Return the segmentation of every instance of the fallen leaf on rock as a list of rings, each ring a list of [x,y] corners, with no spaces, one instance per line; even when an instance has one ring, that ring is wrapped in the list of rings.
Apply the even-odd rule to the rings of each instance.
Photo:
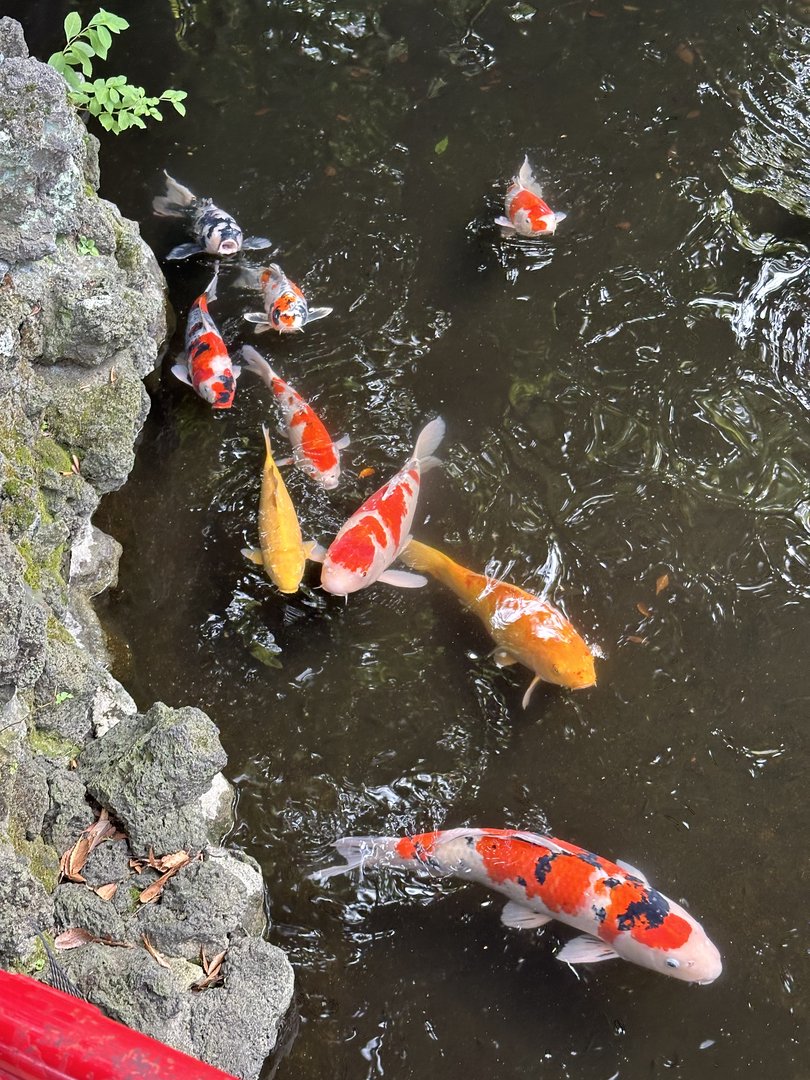
[[[221,971],[222,963],[226,954],[227,949],[214,956],[210,961],[206,958],[205,950],[201,948],[201,961],[204,973],[204,977],[191,986],[191,990],[203,990],[208,988],[218,982],[222,981],[223,977]]]
[[[669,575],[665,573],[657,578],[656,583],[656,595],[660,594],[664,590],[669,586]]]
[[[72,848],[64,852],[60,860],[60,873],[69,880],[82,883],[86,881],[81,872],[91,852],[102,842],[109,839],[118,839],[125,838],[125,834],[119,831],[111,822],[107,810],[102,808],[99,818],[94,823],[84,830]]]
[[[93,890],[95,893],[105,901],[109,901],[115,894],[118,887],[118,883],[110,883],[98,887]]]
[[[59,950],[66,950],[79,947],[89,943],[99,943],[114,947],[133,948],[133,945],[129,942],[118,940],[105,936],[95,936],[83,928],[75,927],[64,931],[54,938],[54,947]]]
[[[154,948],[146,934],[142,934],[143,943],[145,948],[156,961],[159,965],[168,970],[172,968],[163,955]]]
[[[149,865],[156,869],[162,868],[159,864],[171,859],[171,864],[159,878],[139,894],[139,903],[144,904],[152,902],[159,897],[166,883],[184,866],[189,864],[192,860],[190,854],[185,851],[175,853],[157,860],[150,854],[150,860]]]

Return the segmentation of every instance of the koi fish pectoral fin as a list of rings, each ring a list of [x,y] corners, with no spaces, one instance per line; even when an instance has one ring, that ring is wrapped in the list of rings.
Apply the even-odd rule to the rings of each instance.
[[[242,250],[257,250],[267,248],[272,246],[272,242],[269,238],[250,236],[243,239],[242,244]]]
[[[500,215],[494,219],[494,223],[504,228],[514,231],[514,227],[511,221],[505,215]]]
[[[510,654],[507,649],[498,646],[492,653],[493,660],[498,668],[503,668],[518,663],[515,657]]]
[[[193,385],[186,364],[178,362],[178,363],[172,366],[171,370],[175,377],[188,385]]]
[[[330,307],[318,307],[314,308],[309,308],[307,316],[307,323],[320,320],[332,313],[333,309]]]
[[[258,548],[241,548],[241,554],[251,562],[257,565],[263,565],[263,560],[261,550]]]
[[[255,324],[267,324],[267,312],[252,312],[244,314],[244,319],[249,322]]]
[[[378,581],[394,586],[402,588],[419,588],[427,584],[427,580],[424,576],[404,571],[394,570],[386,570],[378,577]]]
[[[528,707],[534,689],[542,680],[540,676],[536,675],[530,684],[523,697],[522,704],[523,710]]]
[[[514,901],[508,901],[503,910],[501,916],[502,923],[506,926],[518,929],[529,929],[540,928],[552,920],[552,916],[542,914]]]
[[[237,364],[231,364],[231,372],[234,378],[237,379],[241,376],[242,370],[241,366]]]
[[[326,550],[321,544],[316,541],[310,541],[304,545],[304,550],[306,558],[314,562],[323,563],[326,555]]]
[[[205,250],[199,243],[189,242],[175,247],[165,256],[166,260],[181,260],[200,253]]]
[[[567,218],[567,213],[563,212],[555,212],[554,216],[555,218],[555,222],[558,224]]]
[[[569,964],[588,963],[595,963],[618,958],[619,954],[608,944],[588,934],[584,934],[571,940],[556,954],[556,959]]]
[[[290,465],[296,463],[295,457],[291,456],[274,460],[278,467]]]
[[[350,444],[350,439],[349,435],[344,435],[332,444],[336,451],[341,451],[347,448]]]
[[[641,882],[648,886],[650,885],[645,874],[626,861],[617,859],[615,863],[631,876],[638,878]]]

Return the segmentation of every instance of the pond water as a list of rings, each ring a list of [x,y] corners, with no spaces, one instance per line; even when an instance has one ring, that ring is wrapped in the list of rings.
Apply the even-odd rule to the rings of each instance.
[[[806,853],[807,646],[810,639],[810,376],[807,128],[808,10],[802,4],[689,0],[676,4],[606,0],[314,2],[115,0],[134,28],[116,41],[110,67],[155,88],[187,88],[189,115],[102,142],[102,192],[138,221],[158,255],[183,238],[149,212],[164,169],[236,214],[246,232],[270,235],[289,274],[335,313],[290,341],[267,335],[255,342],[350,444],[342,486],[323,494],[299,473],[288,478],[306,534],[326,541],[354,508],[405,461],[422,422],[439,413],[446,419],[445,468],[426,477],[415,533],[473,568],[498,573],[556,600],[603,658],[597,661],[598,686],[576,693],[541,687],[523,713],[524,669],[496,670],[485,632],[438,584],[405,593],[380,584],[343,601],[316,590],[284,598],[239,553],[254,538],[262,452],[260,424],[274,415],[266,390],[247,374],[230,411],[215,414],[163,368],[130,483],[103,503],[98,522],[125,544],[119,586],[101,604],[122,678],[140,703],[199,704],[219,724],[238,798],[238,825],[230,840],[257,858],[267,878],[270,939],[286,949],[296,969],[299,1024],[286,1057],[267,1064],[281,1078],[577,1078],[807,1076]],[[691,987],[621,962],[574,969],[555,960],[559,923],[539,933],[504,929],[499,898],[479,886],[372,877],[315,884],[306,875],[333,860],[328,843],[346,833],[401,833],[463,824],[546,830],[607,856],[626,858],[698,917],[724,954],[725,972],[713,986]],[[553,208],[569,214],[551,241],[505,242],[494,224],[508,179],[528,151]],[[225,267],[214,313],[230,344],[254,339],[241,314],[257,305]],[[181,326],[211,267],[193,260],[165,269]],[[60,4],[28,4],[21,17],[40,56],[58,47]]]

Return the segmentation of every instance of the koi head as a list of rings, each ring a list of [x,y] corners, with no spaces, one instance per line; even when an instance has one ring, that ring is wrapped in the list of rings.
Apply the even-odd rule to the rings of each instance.
[[[664,918],[636,919],[629,935],[621,934],[622,941],[612,941],[614,948],[625,958],[657,972],[682,981],[706,985],[716,980],[722,972],[723,965],[720,953],[698,922],[678,905],[661,897],[668,910]],[[652,899],[659,895],[649,889]],[[639,900],[638,908],[644,904]]]
[[[236,386],[236,380],[232,373],[226,373],[213,379],[202,382],[199,386],[198,391],[203,398],[211,404],[213,408],[220,409],[230,408],[233,403]]]
[[[362,588],[365,583],[365,575],[351,570],[327,558],[324,562],[321,575],[321,585],[324,590],[335,595],[345,596]]]
[[[269,312],[269,321],[273,328],[282,333],[291,333],[302,331],[307,321],[308,312],[306,301],[303,296],[290,292],[279,297],[272,306]]]
[[[232,219],[227,221],[222,221],[214,227],[206,241],[206,248],[210,253],[225,256],[234,255],[241,249],[243,237],[242,231]]]
[[[511,216],[514,227],[519,234],[526,236],[553,235],[558,224],[566,215],[553,213],[542,200],[538,200],[537,205],[520,209]]]
[[[571,689],[584,689],[596,684],[594,658],[586,643],[561,611],[539,598],[516,593],[509,586],[501,586],[502,594],[498,597],[490,622],[496,640],[509,650],[544,681]]]
[[[314,477],[323,488],[327,490],[333,490],[338,486],[340,474],[340,466],[337,464],[325,471],[314,471]]]

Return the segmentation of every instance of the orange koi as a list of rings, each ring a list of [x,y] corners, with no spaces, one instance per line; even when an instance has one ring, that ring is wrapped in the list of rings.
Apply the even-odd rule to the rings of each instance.
[[[572,689],[586,688],[596,684],[593,655],[583,639],[560,611],[550,603],[512,584],[468,570],[437,550],[412,539],[400,555],[401,560],[415,570],[430,574],[456,594],[465,606],[479,617],[498,646],[494,654],[496,664],[501,667],[519,662],[536,674],[523,698],[523,708],[527,707],[535,686],[542,681]]]
[[[496,224],[501,225],[506,235],[516,234],[526,237],[534,237],[553,234],[557,226],[568,215],[553,212],[542,197],[542,190],[535,178],[527,156],[524,161],[517,175],[513,177],[505,197],[506,216],[501,215],[495,219]]]
[[[273,328],[281,333],[291,333],[303,330],[306,324],[323,318],[329,315],[333,309],[327,307],[309,308],[307,300],[300,288],[288,278],[278,264],[272,264],[259,272],[259,284],[263,294],[266,311],[249,313],[244,316],[247,321],[255,324],[257,334]]]

